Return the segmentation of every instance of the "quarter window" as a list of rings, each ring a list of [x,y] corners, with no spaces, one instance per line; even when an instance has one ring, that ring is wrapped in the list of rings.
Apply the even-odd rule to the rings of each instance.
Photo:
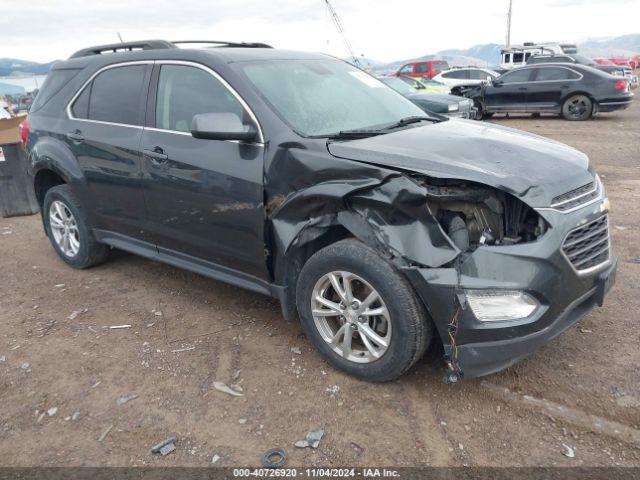
[[[180,65],[161,65],[156,102],[155,126],[160,129],[184,132],[189,132],[191,128],[191,122],[194,115],[205,113],[233,113],[242,119],[244,110],[241,104],[219,80],[209,73],[199,68]]]

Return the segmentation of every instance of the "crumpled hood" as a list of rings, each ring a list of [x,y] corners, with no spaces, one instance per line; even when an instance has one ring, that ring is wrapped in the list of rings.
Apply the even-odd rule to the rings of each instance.
[[[548,207],[554,197],[589,183],[593,180],[593,174],[589,169],[588,157],[576,149],[555,141],[514,129],[477,121],[453,119],[363,139],[328,143],[328,151],[336,157],[392,167],[424,174],[439,178],[463,179],[489,185],[509,192],[519,197],[532,207]]]

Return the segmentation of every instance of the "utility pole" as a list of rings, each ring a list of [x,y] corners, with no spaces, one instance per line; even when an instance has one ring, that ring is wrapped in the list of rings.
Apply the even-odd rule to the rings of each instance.
[[[512,10],[512,6],[513,0],[509,0],[509,6],[507,18],[507,23],[506,44],[506,48],[510,48],[511,38],[511,26]]]

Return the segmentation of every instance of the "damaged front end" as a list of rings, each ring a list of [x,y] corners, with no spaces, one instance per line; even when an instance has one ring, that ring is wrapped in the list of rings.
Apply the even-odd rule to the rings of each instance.
[[[345,237],[355,237],[375,249],[405,274],[425,305],[442,341],[451,379],[483,375],[502,369],[528,354],[572,324],[596,304],[594,277],[577,275],[560,248],[567,233],[579,223],[603,215],[599,209],[568,214],[545,212],[531,207],[511,192],[467,180],[439,178],[421,174],[400,172],[355,162],[343,170],[344,164],[325,164],[326,170],[312,172],[303,167],[313,152],[285,150],[282,154],[290,166],[300,167],[300,176],[295,177],[305,187],[270,195],[264,200],[268,207],[269,243],[275,247],[269,254],[276,283],[284,286],[280,295],[286,317],[295,316],[295,287],[297,275],[308,256],[324,245]],[[347,172],[348,178],[337,178],[338,174]]]

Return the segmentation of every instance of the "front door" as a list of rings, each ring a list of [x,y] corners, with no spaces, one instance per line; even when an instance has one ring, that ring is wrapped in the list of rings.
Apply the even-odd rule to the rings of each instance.
[[[532,69],[528,68],[524,68],[505,73],[493,82],[486,85],[484,91],[485,111],[490,112],[513,111],[525,111],[527,103],[527,92]]]
[[[84,179],[77,191],[84,205],[88,206],[91,222],[95,228],[117,233],[142,240],[149,240],[142,226],[146,215],[141,180],[141,153],[140,148],[147,91],[152,64],[141,62],[137,64],[114,65],[97,74],[76,97],[69,109],[70,118],[66,123],[65,140],[83,171]]]
[[[158,62],[154,68],[151,93],[156,99],[150,98],[150,114],[142,137],[144,185],[144,192],[148,215],[148,227],[152,232],[160,253],[212,268],[226,267],[263,279],[267,278],[264,248],[263,169],[264,147],[262,143],[246,143],[234,141],[195,139],[190,134],[191,120],[196,113],[234,113],[246,122],[252,121],[248,111],[232,91],[224,85],[213,71],[201,66]]]

